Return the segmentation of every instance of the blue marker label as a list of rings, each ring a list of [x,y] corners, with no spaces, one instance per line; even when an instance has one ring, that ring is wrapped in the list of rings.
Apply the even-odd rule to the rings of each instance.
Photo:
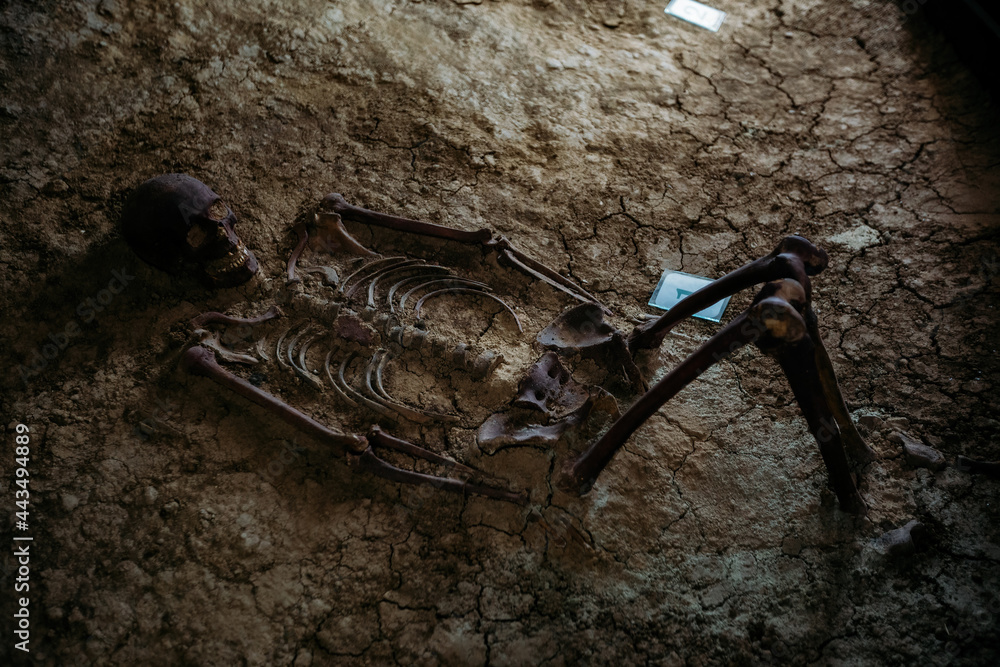
[[[669,310],[686,297],[712,282],[711,279],[678,271],[666,270],[654,290],[648,305],[664,310]],[[727,297],[694,315],[694,317],[720,323],[731,297]]]

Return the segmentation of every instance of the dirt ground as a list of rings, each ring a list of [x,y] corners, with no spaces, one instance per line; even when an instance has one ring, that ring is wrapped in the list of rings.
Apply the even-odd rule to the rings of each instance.
[[[1000,484],[950,467],[937,472],[908,465],[893,434],[900,430],[954,458],[1000,459],[998,343],[1000,147],[995,108],[951,50],[920,18],[881,1],[713,0],[730,15],[717,35],[666,15],[660,2],[521,1],[175,2],[4,2],[0,11],[0,239],[2,386],[4,534],[31,535],[30,592],[14,594],[18,568],[13,549],[3,546],[3,656],[40,664],[489,664],[494,665],[997,664],[1000,641]],[[533,336],[571,300],[475,253],[350,228],[372,247],[429,254],[495,286],[525,321],[521,337],[500,309],[449,298],[428,311],[506,357],[486,387],[415,359],[390,379],[393,389],[426,406],[463,405],[457,427],[394,425],[272,369],[256,379],[330,425],[361,433],[373,422],[496,475],[532,496],[527,508],[366,477],[255,405],[176,369],[191,317],[208,309],[255,315],[287,294],[283,277],[294,221],[331,191],[367,207],[472,230],[488,226],[593,291],[615,311],[614,324],[628,332],[665,268],[716,277],[766,253],[787,233],[800,233],[828,250],[832,265],[814,281],[814,304],[850,409],[880,458],[860,475],[870,514],[861,520],[838,510],[816,444],[775,363],[751,349],[709,371],[640,429],[588,494],[578,498],[554,487],[553,474],[583,443],[481,450],[473,427],[511,398],[521,373],[538,353]],[[261,262],[261,280],[215,293],[144,266],[116,235],[123,198],[146,177],[186,172],[214,187],[241,218],[238,230]],[[719,328],[693,320],[680,326],[642,367],[655,380]],[[30,528],[16,530],[14,441],[17,423],[30,427]],[[882,535],[915,519],[926,527],[913,552],[891,551]],[[14,600],[30,596],[30,654],[14,649]],[[581,360],[578,372],[605,375],[624,407],[637,397],[613,372]],[[727,319],[750,303],[744,293],[730,303]]]

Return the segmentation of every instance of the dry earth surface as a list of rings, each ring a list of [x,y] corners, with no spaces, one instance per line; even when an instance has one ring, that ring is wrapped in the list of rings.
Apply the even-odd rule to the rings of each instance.
[[[881,1],[714,0],[729,16],[718,35],[663,15],[664,2],[474,1],[101,2],[6,2],[0,10],[0,261],[3,351],[1,496],[14,503],[14,425],[31,427],[31,654],[13,650],[14,558],[3,546],[3,655],[38,664],[495,664],[997,664],[1000,641],[999,483],[949,467],[937,472],[908,466],[892,433],[901,430],[954,458],[1000,459],[997,335],[999,146],[995,108],[945,42],[922,22]],[[531,491],[530,507],[409,487],[365,476],[258,408],[176,368],[191,316],[208,309],[257,314],[282,295],[293,221],[333,190],[358,204],[467,229],[492,228],[599,294],[627,331],[665,267],[715,277],[767,252],[786,234],[799,232],[830,251],[831,267],[815,281],[814,302],[850,408],[881,458],[860,476],[871,512],[861,520],[838,511],[815,443],[775,363],[751,349],[713,369],[641,428],[588,495],[574,497],[553,486],[553,473],[582,443],[480,451],[470,425],[407,431],[409,436]],[[262,280],[214,293],[146,267],[117,238],[118,213],[126,193],[151,175],[191,173],[223,195],[242,220],[238,230],[261,261]],[[447,257],[499,285],[527,322],[519,340],[499,313],[481,333],[508,355],[489,390],[435,380],[480,419],[505,403],[533,354],[531,339],[569,300],[487,259],[451,251]],[[263,381],[328,423],[354,429],[376,420],[274,372]],[[682,325],[642,367],[657,378],[719,327],[696,320]],[[913,553],[891,552],[881,535],[916,518],[926,527]],[[434,312],[461,324],[478,313],[455,299]],[[116,272],[134,277],[117,296],[104,291]],[[53,340],[66,343],[48,362],[35,355]],[[356,226],[365,243],[395,243]],[[743,294],[730,304],[729,318],[750,302]],[[636,397],[618,380],[617,393],[625,405]]]

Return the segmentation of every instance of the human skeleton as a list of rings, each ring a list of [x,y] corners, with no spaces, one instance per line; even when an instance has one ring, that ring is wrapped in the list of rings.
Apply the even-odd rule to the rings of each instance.
[[[469,231],[388,215],[351,205],[339,193],[325,196],[312,219],[295,225],[298,242],[287,264],[285,299],[256,318],[238,318],[210,311],[192,320],[195,341],[182,356],[184,368],[241,395],[375,475],[402,483],[418,484],[524,504],[529,495],[507,489],[495,479],[398,435],[440,432],[451,423],[467,423],[476,410],[463,413],[452,403],[395,397],[387,380],[407,363],[488,383],[505,360],[503,353],[477,343],[470,345],[436,331],[435,319],[424,316],[429,302],[446,298],[462,299],[479,311],[489,310],[489,326],[513,337],[524,334],[519,311],[481,275],[493,261],[551,288],[572,305],[538,332],[535,346],[547,349],[519,380],[515,397],[488,416],[478,427],[479,445],[485,452],[512,445],[551,445],[604,414],[612,425],[580,454],[563,465],[556,482],[568,492],[586,493],[634,431],[651,415],[708,368],[751,342],[777,360],[820,448],[834,490],[844,511],[862,514],[867,508],[855,485],[853,471],[874,456],[850,418],[811,308],[811,278],[827,268],[827,254],[800,236],[787,236],[771,253],[732,272],[683,299],[663,316],[643,323],[626,336],[606,320],[613,313],[588,291],[487,229]],[[148,263],[171,273],[193,272],[213,288],[245,284],[257,271],[257,261],[235,233],[235,216],[207,186],[188,176],[174,174],[150,179],[132,194],[123,213],[123,233],[132,248]],[[633,357],[657,346],[677,323],[735,292],[763,283],[752,304],[649,390]],[[264,364],[294,375],[307,387],[331,394],[358,419],[393,423],[396,436],[373,424],[364,435],[348,434],[328,426],[260,386],[260,377],[227,368],[254,368]],[[579,383],[562,363],[579,355],[608,360],[634,392],[645,392],[622,414],[609,390]],[[420,258],[412,243],[403,254],[382,256],[350,235],[344,222],[411,236],[436,254],[458,260],[465,270]],[[446,475],[410,469],[394,462],[401,457],[416,465],[444,468]],[[331,262],[307,265],[303,261],[307,248]]]

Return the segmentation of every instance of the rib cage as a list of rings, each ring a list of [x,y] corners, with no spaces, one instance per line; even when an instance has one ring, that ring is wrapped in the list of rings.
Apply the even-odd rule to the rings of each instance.
[[[414,406],[389,394],[384,383],[394,364],[407,351],[416,351],[445,361],[453,370],[467,372],[476,380],[487,380],[503,361],[503,355],[490,349],[455,342],[429,330],[427,321],[419,316],[427,300],[448,294],[485,297],[500,304],[521,331],[521,324],[514,310],[496,294],[488,284],[456,275],[450,268],[400,256],[363,261],[340,281],[336,268],[324,266],[301,267],[304,274],[315,276],[323,287],[332,288],[336,299],[332,301],[308,293],[304,286],[284,306],[295,319],[279,320],[278,325],[254,330],[256,335],[242,354],[222,346],[218,333],[200,329],[202,344],[214,349],[222,362],[253,364],[265,362],[300,378],[307,386],[322,393],[330,386],[338,400],[353,408],[364,408],[394,420],[404,419],[417,424],[458,422],[459,415]],[[411,325],[403,319],[415,319]]]

